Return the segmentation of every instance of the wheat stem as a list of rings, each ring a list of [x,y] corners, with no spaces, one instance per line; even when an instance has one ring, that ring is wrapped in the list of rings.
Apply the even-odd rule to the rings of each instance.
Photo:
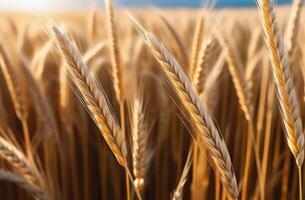
[[[302,200],[303,199],[303,195],[302,180],[302,169],[299,165],[298,167],[298,171],[299,185],[299,200]]]

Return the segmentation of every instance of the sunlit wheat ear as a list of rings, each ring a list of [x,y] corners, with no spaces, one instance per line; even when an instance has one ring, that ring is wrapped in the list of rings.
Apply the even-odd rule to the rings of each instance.
[[[0,65],[10,94],[12,99],[16,114],[21,121],[27,118],[28,114],[26,107],[25,99],[25,95],[22,89],[20,80],[21,80],[16,68],[13,64],[8,56],[7,50],[1,40],[0,42]]]
[[[244,71],[244,70],[241,65],[242,64],[235,53],[237,51],[234,51],[228,42],[224,38],[220,37],[219,36],[219,40],[223,48],[226,55],[226,60],[228,64],[229,70],[232,77],[238,98],[241,108],[244,113],[246,118],[248,121],[252,121],[253,115],[253,109],[252,98],[251,89],[245,78]]]
[[[207,77],[207,73],[210,63],[211,56],[215,53],[215,50],[217,46],[217,40],[215,39],[216,38],[212,36],[208,38],[201,47],[198,54],[198,60],[194,70],[194,72],[192,76],[192,81],[193,85],[196,89],[199,95],[202,91],[203,93],[204,84]]]
[[[275,85],[277,96],[278,101],[281,112],[281,117],[285,128],[288,145],[294,156],[299,167],[302,166],[304,158],[304,136],[302,132],[302,121],[300,116],[300,112],[294,85],[293,81],[288,64],[287,64],[285,52],[276,20],[275,13],[272,2],[268,0],[257,0],[257,2],[261,16],[261,23],[263,28],[265,41],[269,54],[270,60],[272,64],[272,70],[273,78]]]
[[[234,198],[238,198],[238,192],[235,175],[227,147],[219,130],[211,117],[204,107],[198,96],[193,88],[191,83],[187,76],[183,71],[183,70],[171,53],[166,48],[154,35],[145,30],[143,26],[139,23],[130,15],[129,16],[138,32],[144,41],[147,47],[159,64],[160,71],[164,74],[184,109],[190,117],[190,121],[195,130],[194,133],[198,144],[204,144],[204,149],[203,146],[199,146],[201,150],[207,149],[215,170],[228,194]]]
[[[123,102],[124,98],[123,83],[122,72],[119,47],[118,46],[118,41],[116,25],[113,11],[112,0],[104,0],[105,2],[106,11],[107,17],[106,15],[107,23],[107,28],[111,43],[110,47],[111,53],[111,58],[113,74],[114,86],[116,93],[117,98],[119,102]]]
[[[142,191],[144,189],[145,183],[145,178],[149,160],[149,151],[148,153],[149,147],[148,143],[149,131],[149,126],[147,120],[146,122],[144,106],[141,97],[139,97],[134,99],[133,105],[132,118],[132,129],[133,151],[133,171],[136,179],[135,180],[135,186],[139,189],[137,190]]]
[[[299,24],[301,13],[302,8],[303,0],[294,0],[293,3],[289,18],[288,17],[288,22],[286,32],[286,36],[287,52],[290,60],[292,58],[295,48],[297,39],[298,37]]]
[[[181,176],[179,180],[179,182],[173,194],[172,200],[182,200],[183,198],[183,192],[184,186],[187,180],[191,166],[192,162],[193,152],[193,148],[190,148],[189,151],[186,162],[185,163]]]
[[[28,181],[22,177],[16,174],[6,170],[1,169],[0,172],[0,180],[10,182],[15,184],[22,188],[32,196],[33,198],[41,200],[51,200],[50,196],[42,189],[36,185]]]
[[[51,49],[52,49],[53,45],[53,40],[49,40],[37,51],[36,52],[33,57],[30,65],[32,70],[34,73],[36,78],[39,80],[42,78],[43,70],[44,72],[45,62],[46,58]]]
[[[25,148],[28,156],[32,159],[32,144],[30,135],[27,122],[28,116],[28,105],[26,96],[26,92],[24,91],[25,87],[23,87],[24,81],[23,77],[19,72],[16,67],[16,64],[13,64],[10,59],[7,50],[6,50],[4,45],[1,39],[0,44],[0,66],[2,71],[13,103],[15,110],[16,114],[22,125],[22,127],[24,138]]]
[[[98,12],[95,7],[90,11],[89,16],[87,22],[87,27],[88,25],[87,32],[87,42],[90,47],[94,41],[95,43],[97,38],[98,32],[99,23],[98,16]]]
[[[31,164],[30,163],[23,153],[19,150],[11,143],[0,137],[0,157],[5,160],[10,164],[28,181],[29,181],[34,184],[40,185],[43,183],[42,178],[39,174],[36,168]]]
[[[206,84],[204,85],[204,89],[202,93],[200,95],[203,102],[204,100],[204,103],[209,110],[209,111],[213,111],[216,105],[217,105],[217,101],[219,98],[220,93],[217,91],[218,85],[219,87],[220,82],[218,81],[220,77],[224,67],[225,61],[225,53],[223,52],[222,51],[218,59],[206,80]]]
[[[43,127],[42,132],[45,134],[36,134],[33,138],[33,146],[35,145],[35,141],[39,143],[44,136],[47,136],[49,140],[51,138],[58,142],[59,140],[57,123],[54,114],[46,97],[44,93],[36,80],[34,76],[31,72],[29,67],[22,63],[20,67],[20,72],[23,74],[24,78],[30,89],[30,93],[34,103],[35,108],[38,118],[40,121]]]
[[[205,20],[203,15],[200,15],[197,20],[195,28],[195,31],[193,36],[192,45],[190,62],[189,71],[189,76],[192,77],[196,66],[197,65],[198,55],[200,48],[202,40],[203,41],[205,25]]]
[[[114,115],[111,109],[106,96],[101,87],[83,60],[81,53],[75,43],[71,38],[64,30],[60,29],[53,25],[51,32],[53,33],[57,43],[57,47],[61,56],[64,58],[67,63],[67,67],[72,79],[73,83],[75,84],[79,91],[78,95],[84,102],[86,108],[98,127],[106,142],[115,156],[120,165],[126,167],[126,160],[127,152],[125,139],[118,124]]]

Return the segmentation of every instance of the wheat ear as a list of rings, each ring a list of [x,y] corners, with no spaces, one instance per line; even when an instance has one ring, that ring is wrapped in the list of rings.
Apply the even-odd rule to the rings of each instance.
[[[34,76],[29,69],[30,68],[23,63],[20,69],[26,80],[31,89],[31,94],[35,103],[35,108],[36,112],[44,127],[44,132],[49,134],[49,136],[53,136],[57,142],[58,140],[59,142],[58,133],[58,128],[55,117],[46,97],[44,93],[38,84]]]
[[[0,45],[0,65],[10,94],[12,99],[16,114],[20,120],[27,118],[27,112],[25,107],[24,98],[24,94],[23,94],[19,77],[15,67],[11,62],[6,50],[2,43]]]
[[[51,199],[47,192],[40,188],[36,185],[28,181],[22,177],[9,171],[1,169],[0,172],[0,180],[3,180],[11,182],[16,184],[22,188],[26,191],[33,197],[36,199],[43,200],[49,200]]]
[[[215,48],[217,47],[217,43],[216,39],[212,36],[211,36],[204,42],[200,49],[198,56],[198,60],[194,70],[194,72],[192,76],[192,81],[193,85],[196,89],[198,94],[200,94],[203,92],[204,86],[205,81],[207,77],[207,71],[209,67],[208,65],[210,64],[210,59],[214,52],[215,52]]]
[[[286,37],[287,51],[289,58],[292,58],[294,51],[297,38],[297,36],[299,28],[299,23],[301,14],[301,10],[303,2],[303,0],[294,0],[293,3],[292,8],[288,21],[286,32]]]
[[[99,22],[98,17],[98,11],[96,9],[96,4],[93,9],[90,11],[89,16],[87,22],[87,43],[89,46],[93,44],[92,43],[96,42],[97,37],[98,33]]]
[[[200,15],[196,22],[195,31],[193,36],[191,54],[189,70],[189,76],[192,77],[196,66],[197,65],[198,55],[202,40],[203,40],[204,35],[205,23],[204,16]]]
[[[145,176],[147,168],[148,162],[148,136],[149,136],[148,131],[147,123],[145,119],[144,111],[143,110],[143,106],[144,106],[142,101],[141,98],[136,98],[133,103],[132,123],[133,123],[132,127],[133,153],[133,171],[136,179],[135,180],[135,184],[139,191],[141,191],[144,189],[145,181]]]
[[[4,138],[0,137],[0,156],[13,166],[16,170],[18,170],[23,177],[27,180],[34,184],[41,185],[42,181],[42,177],[38,174],[38,170],[31,165],[25,155],[12,144],[6,140]]]
[[[212,118],[206,110],[192,86],[190,81],[177,61],[161,42],[159,42],[155,36],[144,29],[145,28],[130,15],[130,18],[148,48],[158,62],[160,70],[165,76],[172,87],[175,93],[185,109],[188,113],[195,129],[196,139],[203,143],[205,147],[209,152],[213,163],[216,167],[214,169],[219,176],[222,183],[227,191],[233,198],[237,198],[238,193],[235,175],[227,147],[220,132],[214,122]],[[201,145],[200,148],[204,148]]]
[[[188,156],[183,169],[179,182],[176,188],[174,193],[173,194],[172,200],[182,200],[183,198],[183,192],[184,186],[187,180],[189,172],[191,167],[193,155],[193,147],[191,146],[189,150]]]
[[[26,148],[27,154],[32,160],[32,156],[31,151],[32,147],[30,135],[28,128],[27,120],[28,116],[27,104],[25,94],[22,87],[22,82],[23,78],[12,63],[11,64],[11,59],[9,58],[8,53],[3,44],[1,40],[0,49],[0,65],[6,82],[12,99],[16,114],[18,118],[22,124],[23,131]]]
[[[220,37],[219,36],[219,40],[226,54],[226,60],[228,64],[229,71],[232,77],[237,94],[239,101],[239,103],[244,113],[247,120],[248,121],[252,121],[253,116],[253,105],[251,100],[252,98],[251,89],[247,83],[244,75],[244,71],[241,65],[241,62],[235,54],[234,52],[235,52],[230,45],[224,38]]]
[[[118,98],[119,102],[123,102],[124,96],[122,87],[123,87],[122,71],[121,66],[120,54],[118,45],[117,30],[115,24],[115,20],[113,11],[112,0],[105,0],[105,4],[107,17],[107,22],[108,28],[111,44],[110,46],[111,50],[111,54],[112,66],[113,73],[114,85],[117,97]]]
[[[57,45],[60,55],[64,58],[67,63],[68,70],[71,75],[72,80],[80,92],[80,96],[83,100],[89,112],[99,129],[105,140],[117,159],[120,165],[126,166],[126,160],[127,152],[125,140],[120,128],[109,106],[107,98],[103,91],[91,72],[90,72],[88,67],[83,60],[81,53],[74,42],[65,31],[60,29],[55,26],[51,26],[56,39]]]
[[[265,41],[269,54],[270,60],[272,64],[272,70],[273,78],[275,85],[279,106],[281,111],[281,115],[284,126],[289,147],[293,154],[296,160],[298,167],[302,166],[304,158],[304,136],[302,132],[302,121],[300,116],[300,112],[294,85],[293,81],[288,64],[287,65],[286,57],[280,34],[276,20],[275,13],[272,2],[268,0],[257,0],[258,5],[261,16],[261,23],[263,28]]]

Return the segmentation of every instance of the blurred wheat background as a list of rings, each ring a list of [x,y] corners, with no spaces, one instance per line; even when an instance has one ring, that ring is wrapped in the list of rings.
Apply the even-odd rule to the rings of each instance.
[[[86,200],[91,199],[218,199],[304,199],[304,138],[303,127],[305,111],[305,29],[302,14],[302,0],[294,0],[290,6],[278,7],[271,0],[257,0],[257,7],[242,9],[214,9],[215,1],[205,2],[204,7],[196,9],[173,9],[143,8],[117,9],[111,0],[104,0],[102,10],[93,6],[90,11],[41,14],[3,11],[0,15],[0,199]]]

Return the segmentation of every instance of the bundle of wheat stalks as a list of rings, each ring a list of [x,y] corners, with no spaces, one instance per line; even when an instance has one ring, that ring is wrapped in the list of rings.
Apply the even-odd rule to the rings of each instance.
[[[0,159],[0,199],[38,199],[49,200],[72,199],[174,199],[302,199],[305,191],[301,186],[305,180],[303,164],[304,158],[304,139],[303,126],[305,110],[305,30],[301,20],[302,0],[295,0],[292,6],[278,9],[279,16],[275,14],[274,2],[267,0],[257,0],[257,10],[221,10],[215,11],[210,8],[199,10],[165,10],[149,9],[114,12],[111,0],[105,0],[105,11],[93,9],[88,15],[72,13],[61,16],[36,17],[32,15],[1,14],[0,47]]]

